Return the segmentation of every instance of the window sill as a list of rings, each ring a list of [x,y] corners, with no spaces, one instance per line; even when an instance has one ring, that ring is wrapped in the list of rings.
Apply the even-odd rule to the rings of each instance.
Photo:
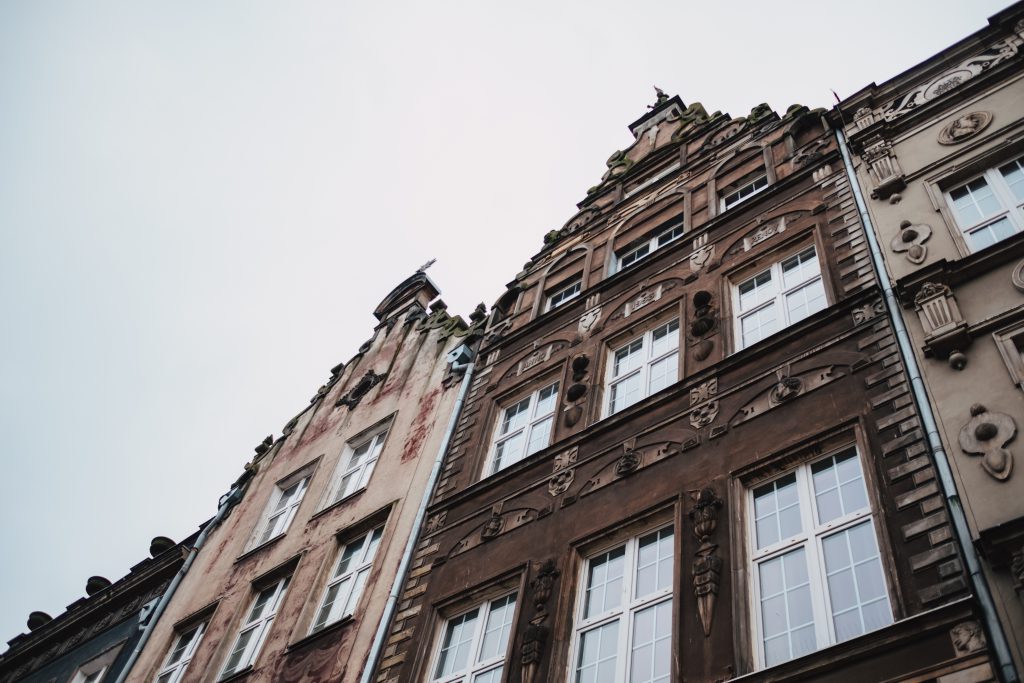
[[[234,683],[232,682],[243,680],[253,673],[254,668],[251,664],[243,669],[226,677],[216,679],[218,683]]]
[[[339,620],[328,625],[323,628],[300,639],[288,645],[285,652],[289,654],[302,649],[324,637],[344,629],[355,622],[355,615],[347,615]]]
[[[236,564],[243,562],[247,560],[254,555],[259,554],[265,549],[274,545],[281,539],[285,537],[287,532],[284,532],[272,538],[267,541],[248,550],[239,555],[234,562]]]
[[[316,512],[310,517],[310,521],[314,520],[348,503],[366,491],[366,487],[363,487],[346,496]]]

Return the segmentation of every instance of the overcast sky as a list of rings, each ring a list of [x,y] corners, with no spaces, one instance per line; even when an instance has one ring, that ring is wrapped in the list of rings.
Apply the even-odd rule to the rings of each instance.
[[[626,127],[654,100],[653,86],[739,117],[764,100],[781,113],[793,102],[816,107],[893,76],[983,25],[1005,0],[809,2],[360,2],[104,2],[7,0],[0,4],[0,426],[4,438],[0,482],[0,640],[20,634],[32,609],[56,615],[83,594],[87,577],[99,574],[115,580],[147,555],[150,538],[163,534],[181,540],[209,517],[257,443],[303,408],[336,363],[348,360],[372,332],[372,310],[392,287],[429,259],[450,311],[467,315],[479,300],[491,305],[550,230],[561,226],[604,171],[606,157],[632,141]]]

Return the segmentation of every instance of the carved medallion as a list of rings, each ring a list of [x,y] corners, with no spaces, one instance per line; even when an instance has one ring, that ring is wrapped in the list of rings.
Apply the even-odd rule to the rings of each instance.
[[[984,649],[986,645],[986,641],[983,630],[977,621],[965,621],[953,627],[950,632],[950,636],[957,655],[961,656]]]
[[[566,492],[573,482],[575,470],[571,468],[562,470],[557,473],[549,480],[548,489],[550,495],[557,496]]]
[[[690,422],[693,427],[698,428],[704,427],[711,424],[717,418],[719,411],[719,401],[715,400],[707,402],[690,413]]]
[[[923,244],[932,236],[932,228],[926,224],[911,224],[910,221],[905,220],[900,223],[900,233],[894,237],[890,243],[891,250],[896,253],[905,253],[907,260],[916,265],[923,263],[927,256],[927,247]]]
[[[982,466],[987,473],[998,481],[1006,481],[1012,473],[1013,459],[1012,453],[1004,447],[1015,437],[1016,427],[1013,418],[1007,414],[988,411],[982,404],[975,404],[971,409],[972,418],[959,432],[959,444],[965,455],[982,456]]]
[[[963,142],[980,133],[989,126],[993,118],[991,113],[984,111],[977,111],[961,116],[942,128],[937,139],[938,143],[944,145],[954,145]]]

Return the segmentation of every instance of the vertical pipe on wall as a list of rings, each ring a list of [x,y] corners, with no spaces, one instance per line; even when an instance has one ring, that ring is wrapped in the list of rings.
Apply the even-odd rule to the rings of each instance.
[[[956,487],[916,359],[873,227],[856,175],[843,131],[837,126],[835,132],[846,172],[864,228],[875,271],[884,296],[886,313],[893,328],[915,401],[938,472],[940,484],[955,527],[958,544],[966,561],[975,596],[978,600],[989,637],[1000,671],[1000,678],[1007,683],[1016,683],[1019,679],[1011,657],[1007,641],[1000,624],[993,600],[977,554],[973,545],[963,506]]]

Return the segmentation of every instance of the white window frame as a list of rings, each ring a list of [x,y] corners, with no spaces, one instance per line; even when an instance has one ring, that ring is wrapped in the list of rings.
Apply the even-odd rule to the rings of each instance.
[[[512,628],[516,622],[518,611],[518,594],[513,591],[475,605],[444,620],[435,639],[427,675],[429,683],[468,683],[477,681],[490,674],[492,679],[495,671],[500,668],[502,671],[497,680],[501,680],[513,639]],[[450,625],[474,613],[477,614],[470,640],[461,642],[469,643],[469,659],[464,667],[441,676],[439,670],[442,664],[441,656]],[[499,603],[506,603],[511,600],[511,617],[500,625],[505,643],[493,656],[483,657],[482,650],[485,632],[491,625],[489,621],[492,614],[492,608]]]
[[[569,302],[570,301],[579,297],[582,291],[582,277],[576,277],[564,285],[553,291],[546,299],[545,312],[548,312]]]
[[[614,683],[623,683],[632,680],[634,626],[636,614],[668,603],[670,612],[674,612],[673,599],[677,559],[674,555],[675,535],[673,524],[669,523],[657,526],[589,555],[582,564],[575,604],[575,612],[572,643],[565,680],[578,683],[582,643],[584,635],[618,621],[618,631],[615,652]],[[624,562],[618,606],[584,617],[590,585],[590,567],[595,560],[605,557],[622,548]],[[662,536],[666,531],[669,535],[670,553],[670,567],[667,585],[638,598],[635,594],[640,541],[651,536]],[[670,617],[668,634],[670,658],[668,680],[672,680],[671,659],[675,649],[672,625],[674,619]],[[603,586],[606,596],[607,586],[606,582]]]
[[[830,302],[822,271],[821,262],[815,245],[811,244],[802,247],[773,262],[769,267],[759,270],[755,275],[745,278],[732,286],[733,317],[737,351],[744,349],[778,333],[795,323],[829,306]],[[787,302],[788,298],[799,291],[814,285],[819,283],[824,297],[824,306],[797,318],[791,316]],[[777,328],[773,332],[748,343],[744,338],[743,329],[743,320],[768,309],[773,305],[776,311]],[[785,282],[783,268],[786,263],[805,256],[810,252],[818,270],[806,278],[791,284]],[[750,283],[765,275],[769,274],[769,296],[746,309],[742,308],[741,289]]]
[[[1020,389],[1024,389],[1024,321],[1021,321],[992,333],[998,350],[1003,359],[1012,380]]]
[[[384,531],[384,526],[380,525],[342,545],[333,566],[329,580],[314,616],[314,621],[310,629],[310,635],[353,614],[362,594]],[[343,566],[347,555],[349,563]]]
[[[524,398],[507,404],[499,410],[483,476],[489,476],[509,467],[550,445],[555,423],[555,414],[558,404],[559,381],[547,383]],[[514,459],[498,463],[498,450],[503,444],[512,442],[516,437],[522,437],[522,448],[521,455]],[[509,421],[509,412],[521,408],[528,415],[523,426],[503,430]],[[548,423],[548,437],[545,443],[530,450],[536,431],[543,423]],[[550,409],[539,412],[541,408],[541,397],[548,393],[552,399]]]
[[[679,355],[682,338],[679,329],[679,320],[674,318],[665,322],[660,323],[624,344],[620,344],[609,350],[608,355],[605,385],[604,418],[621,411],[679,381]],[[650,390],[651,368],[658,363],[673,356],[677,355],[676,377],[666,385],[654,391]],[[640,379],[641,393],[637,399],[614,411],[615,388],[638,374]],[[638,352],[642,354],[640,366],[616,375],[616,358],[619,353],[638,343],[640,344]],[[676,335],[676,345],[654,356],[654,337],[660,330],[674,327],[666,333]]]
[[[390,429],[390,422],[384,426],[347,443],[343,450],[323,508],[330,507],[358,493],[366,488],[385,445]],[[359,456],[359,461],[353,464],[353,459]],[[366,447],[362,454],[359,452]]]
[[[312,474],[311,469],[307,467],[277,483],[271,495],[259,525],[249,545],[250,549],[259,547],[287,533],[306,494]]]
[[[647,238],[632,244],[614,254],[612,261],[612,274],[619,272],[645,259],[658,250],[680,239],[687,232],[683,218],[677,218]],[[628,263],[623,262],[630,258]]]
[[[758,669],[767,669],[761,605],[760,565],[803,549],[805,554],[816,646],[808,654],[839,643],[835,630],[823,546],[826,539],[863,524],[868,525],[873,535],[881,579],[884,584],[884,596],[863,603],[886,601],[891,625],[893,617],[889,580],[885,569],[887,562],[880,543],[871,499],[870,488],[865,463],[856,446],[848,445],[764,481],[748,486],[746,490],[746,527],[753,638]],[[852,454],[859,467],[865,502],[864,506],[823,523],[819,522],[811,467],[823,461]],[[755,522],[755,491],[795,474],[801,527],[800,532],[758,549]],[[792,658],[770,665],[777,666]]]
[[[251,667],[257,659],[286,593],[291,576],[286,576],[258,591],[249,603],[244,615],[244,620],[240,627],[218,676],[218,680],[222,680]],[[254,633],[255,637],[248,638],[243,645],[238,662],[229,669],[231,661],[243,638],[247,633]],[[267,598],[260,612],[254,616],[253,612],[263,594],[267,594]]]
[[[767,189],[769,185],[768,177],[766,169],[762,168],[748,174],[726,188],[720,193],[719,204],[720,212],[724,212],[744,202],[753,196]]]
[[[1024,173],[1024,157],[1018,157],[995,165],[981,173],[964,182],[960,183],[944,192],[944,197],[969,252],[976,252],[1011,236],[1000,238],[989,244],[978,247],[974,245],[972,235],[979,233],[1005,218],[1016,235],[1024,230],[1024,198],[1019,199],[1015,197],[1002,172],[1003,167],[1016,165]],[[954,193],[963,190],[973,193],[969,186],[982,179],[991,190],[1000,207],[998,211],[972,223],[966,224],[957,208],[953,197]]]
[[[175,631],[175,637],[161,668],[153,679],[155,683],[179,683],[182,679],[189,664],[201,642],[207,626],[207,622],[203,621]],[[177,659],[173,659],[175,655],[178,655]],[[188,636],[187,640],[183,639]]]

